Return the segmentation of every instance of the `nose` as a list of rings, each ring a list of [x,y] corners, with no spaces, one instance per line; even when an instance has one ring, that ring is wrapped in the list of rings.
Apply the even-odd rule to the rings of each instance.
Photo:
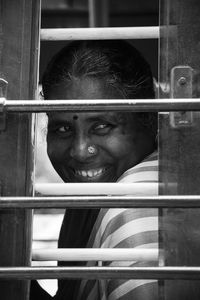
[[[94,146],[92,142],[88,137],[82,136],[76,136],[78,137],[74,138],[70,151],[70,153],[71,157],[80,162],[84,162],[91,159],[91,158],[97,154],[96,147],[97,146]],[[91,151],[92,150],[94,151]]]

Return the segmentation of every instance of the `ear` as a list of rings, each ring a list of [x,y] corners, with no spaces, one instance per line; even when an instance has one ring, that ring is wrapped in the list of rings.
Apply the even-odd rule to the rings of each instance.
[[[159,84],[155,77],[153,79],[153,83],[155,95],[156,100],[158,98],[159,88]]]
[[[40,100],[44,100],[44,96],[43,92],[42,87],[43,86],[39,85],[38,90],[38,99]]]

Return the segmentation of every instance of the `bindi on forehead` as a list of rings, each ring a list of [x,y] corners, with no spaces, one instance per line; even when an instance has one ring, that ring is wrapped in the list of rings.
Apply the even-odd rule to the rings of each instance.
[[[78,116],[76,115],[74,115],[73,118],[73,120],[78,120]]]

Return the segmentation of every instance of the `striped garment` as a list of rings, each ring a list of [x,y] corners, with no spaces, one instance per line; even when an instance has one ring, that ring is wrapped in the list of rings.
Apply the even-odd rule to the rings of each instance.
[[[158,209],[101,209],[91,234],[87,247],[100,248],[141,248],[145,249],[150,248],[154,248],[158,249]],[[156,280],[82,280],[80,286],[78,299],[81,300],[106,300],[104,299],[113,300],[127,300],[131,299],[138,300],[154,300],[158,299],[158,284]],[[157,153],[155,152],[139,164],[128,170],[119,178],[118,182],[131,182],[136,183],[151,182],[158,183],[158,164]],[[88,262],[86,266],[93,266],[97,265],[102,266],[154,266],[158,265],[158,262],[117,261],[111,262]],[[158,195],[158,187],[157,185],[154,195]]]

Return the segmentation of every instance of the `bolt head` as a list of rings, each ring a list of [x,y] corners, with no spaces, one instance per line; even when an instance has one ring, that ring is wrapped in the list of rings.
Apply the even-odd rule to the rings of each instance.
[[[178,81],[178,84],[181,85],[185,85],[186,83],[187,82],[185,77],[180,77]]]

